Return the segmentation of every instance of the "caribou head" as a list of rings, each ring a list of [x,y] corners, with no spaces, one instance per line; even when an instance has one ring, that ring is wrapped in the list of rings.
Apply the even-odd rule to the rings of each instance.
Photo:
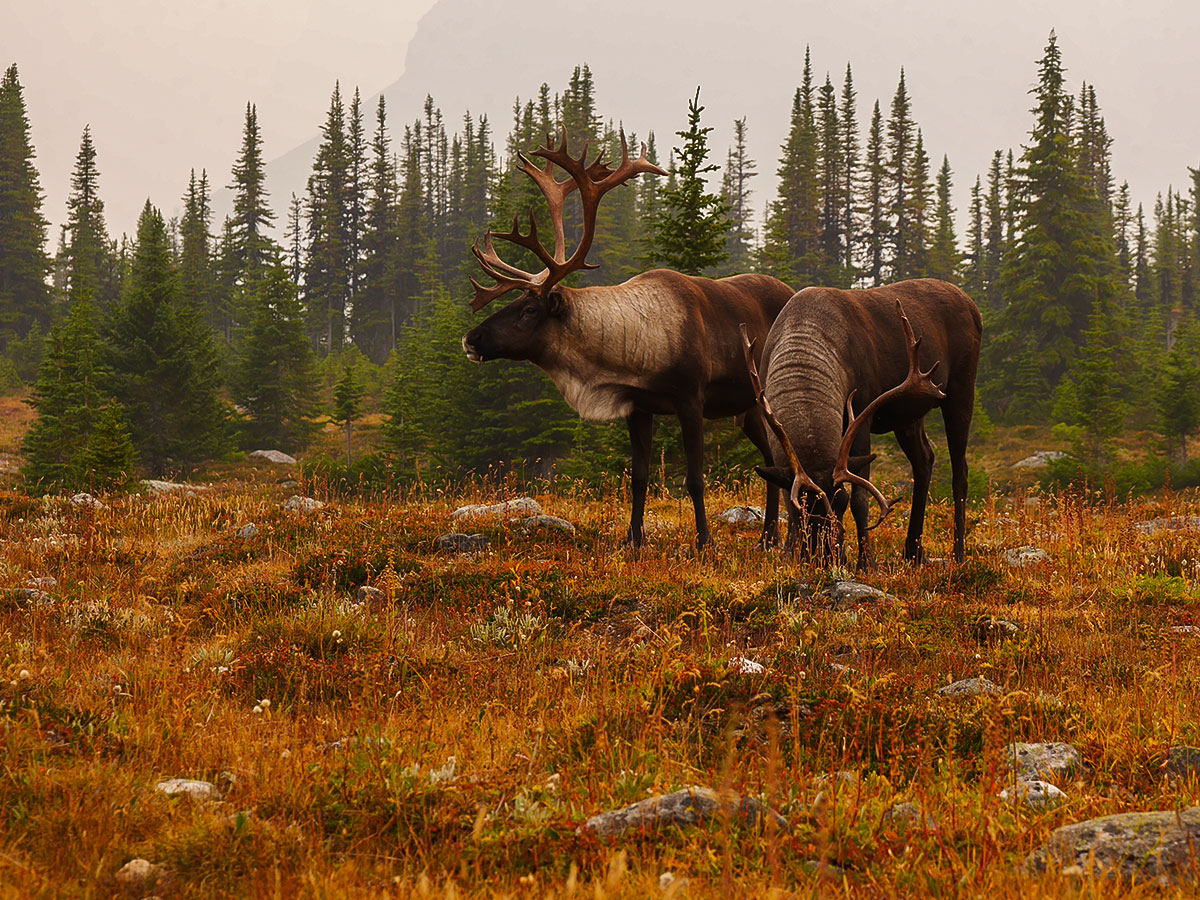
[[[548,136],[545,145],[531,154],[546,161],[543,169],[519,151],[520,169],[536,183],[546,199],[554,232],[554,249],[550,252],[541,241],[533,208],[528,213],[528,233],[522,233],[518,214],[514,218],[510,232],[487,232],[471,249],[484,272],[496,283],[488,287],[471,278],[475,293],[470,307],[476,312],[510,291],[521,291],[521,295],[463,336],[463,349],[470,360],[477,362],[498,358],[537,361],[552,336],[547,333],[569,310],[571,292],[558,284],[573,272],[597,267],[585,261],[596,232],[596,216],[600,201],[607,192],[642,173],[668,174],[648,160],[644,143],[640,157],[631,160],[623,129],[620,134],[622,157],[615,169],[606,162],[602,151],[588,164],[586,143],[578,158],[569,153],[565,126],[557,144]],[[573,253],[567,258],[563,214],[566,197],[578,190],[583,213],[582,235]],[[529,273],[502,260],[492,244],[498,238],[529,250],[545,267],[538,273]],[[556,165],[568,176],[561,182],[552,173]]]

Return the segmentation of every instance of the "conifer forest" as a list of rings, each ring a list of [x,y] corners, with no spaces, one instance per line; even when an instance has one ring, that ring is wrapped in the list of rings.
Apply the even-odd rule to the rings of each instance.
[[[441,107],[432,86],[416,109],[335,83],[303,191],[273,196],[261,122],[273,111],[248,101],[231,170],[178,172],[178,198],[145,201],[132,234],[105,220],[105,135],[83,128],[63,210],[47,209],[34,123],[54,115],[29,103],[14,62],[0,80],[0,897],[1195,897],[1200,846],[1200,145],[1172,182],[1139,197],[1114,163],[1114,147],[1137,136],[1109,134],[1105,83],[1072,69],[1054,32],[1027,53],[1027,128],[983,159],[953,159],[925,138],[921,97],[896,73],[894,93],[863,96],[851,59],[826,72],[805,48],[773,158],[753,158],[749,136],[760,125],[739,111],[706,105],[705,84],[680,97],[672,122],[630,122],[583,59],[513,99],[510,120]],[[935,411],[918,451],[934,447],[924,488],[907,437],[847,435],[837,463],[851,483],[866,465],[882,510],[867,533],[833,527],[851,493],[779,501],[786,547],[771,536],[762,501],[771,469],[733,417],[707,421],[702,438],[679,416],[585,420],[564,398],[571,390],[532,363],[487,359],[463,337],[517,295],[471,300],[568,259],[582,241],[587,264],[567,266],[566,289],[619,284],[654,269],[714,279],[756,273],[785,285],[851,290],[936,278],[979,308],[982,338],[966,459],[952,463],[954,423]],[[559,191],[546,155],[565,151],[583,172],[618,175],[601,203],[578,180]],[[860,415],[852,396],[831,399],[840,434]],[[666,332],[665,310],[636,309],[644,328]],[[830,532],[803,531],[825,498]],[[907,314],[905,333],[916,376],[923,377]],[[732,124],[732,143],[718,147],[713,123]],[[706,490],[713,542],[694,500]]]

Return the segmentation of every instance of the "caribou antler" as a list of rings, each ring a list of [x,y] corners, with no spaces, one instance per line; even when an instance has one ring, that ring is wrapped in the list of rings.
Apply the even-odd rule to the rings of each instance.
[[[897,304],[907,345],[909,360],[909,373],[902,383],[876,397],[850,422],[843,437],[833,475],[834,486],[847,483],[861,486],[872,494],[881,507],[881,516],[868,530],[878,527],[891,511],[892,505],[868,479],[849,471],[850,452],[859,429],[864,423],[869,422],[879,407],[901,398],[926,399],[935,403],[945,398],[945,394],[933,381],[931,376],[941,363],[936,360],[927,372],[921,372],[919,364],[919,347],[922,340],[917,338],[899,300]],[[846,401],[848,411],[852,412],[852,399],[856,392],[852,390]]]
[[[545,145],[531,154],[546,160],[545,168],[538,167],[522,153],[518,153],[521,164],[518,168],[536,183],[546,200],[555,234],[554,252],[548,251],[539,239],[534,211],[529,211],[529,234],[522,233],[515,215],[512,231],[502,233],[487,231],[482,251],[477,240],[471,249],[485,273],[496,281],[495,285],[486,287],[471,279],[475,292],[471,305],[476,312],[501,295],[516,289],[545,291],[573,272],[597,267],[585,261],[595,235],[597,210],[601,199],[608,191],[643,173],[666,175],[665,171],[648,160],[646,144],[637,159],[630,159],[624,130],[620,132],[622,159],[616,168],[609,166],[602,150],[591,163],[587,163],[588,144],[577,158],[569,153],[567,131],[563,125],[558,145],[548,135]],[[539,274],[528,273],[502,261],[492,246],[492,238],[499,238],[530,250],[546,266]],[[563,216],[565,199],[577,189],[580,194],[583,212],[583,232],[576,250],[567,259]],[[567,173],[568,178],[560,182],[552,175],[555,165]]]
[[[814,492],[823,502],[831,522],[836,522],[831,503],[824,490],[811,479],[804,470],[796,452],[781,423],[776,416],[765,396],[765,392],[760,379],[753,351],[755,342],[750,339],[746,324],[742,323],[740,327],[745,358],[757,402],[763,414],[764,419],[782,446],[793,474],[793,480],[789,495],[789,500],[797,511],[803,514],[806,510],[800,505],[799,494],[802,489]]]

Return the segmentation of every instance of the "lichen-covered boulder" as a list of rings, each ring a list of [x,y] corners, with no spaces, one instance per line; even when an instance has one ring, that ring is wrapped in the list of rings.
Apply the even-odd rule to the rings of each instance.
[[[756,799],[741,796],[732,792],[719,792],[707,787],[693,786],[670,794],[653,797],[634,803],[620,809],[602,813],[588,819],[582,828],[603,837],[611,837],[633,830],[646,830],[670,826],[685,827],[697,826],[717,815],[726,814],[751,826],[769,820],[782,829],[788,829],[788,820]]]

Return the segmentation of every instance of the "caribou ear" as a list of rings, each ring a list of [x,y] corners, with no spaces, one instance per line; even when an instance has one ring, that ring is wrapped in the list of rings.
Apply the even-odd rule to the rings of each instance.
[[[553,290],[547,297],[547,308],[550,314],[554,316],[560,316],[565,312],[567,305],[566,297],[558,290]]]
[[[790,489],[794,479],[793,474],[789,468],[776,466],[772,467],[767,467],[757,466],[755,470],[759,476],[769,483],[778,487],[785,489]]]

